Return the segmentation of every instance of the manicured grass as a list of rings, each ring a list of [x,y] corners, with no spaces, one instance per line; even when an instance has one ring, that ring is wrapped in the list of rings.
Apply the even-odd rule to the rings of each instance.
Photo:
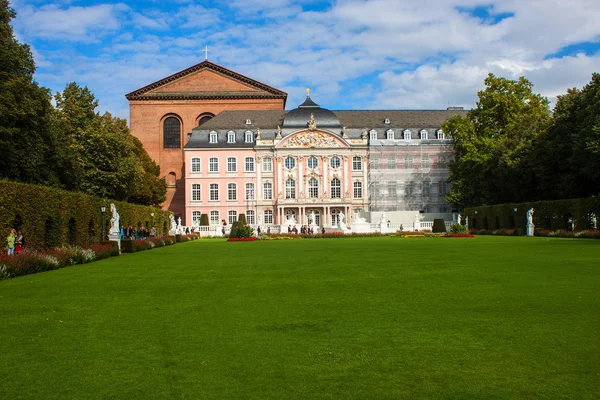
[[[141,399],[580,399],[600,399],[600,241],[582,239],[481,237],[470,239],[407,239],[393,238],[337,239],[226,243],[220,240],[196,241],[0,282],[0,399],[69,399],[74,398]]]

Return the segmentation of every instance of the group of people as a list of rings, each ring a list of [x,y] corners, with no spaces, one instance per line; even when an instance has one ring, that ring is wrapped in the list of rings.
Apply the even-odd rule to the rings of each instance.
[[[312,235],[315,234],[315,230],[312,226],[304,225],[300,227],[300,234],[308,235]],[[298,230],[296,226],[292,227],[293,226],[288,226],[288,233],[294,234],[298,234]],[[325,229],[323,226],[322,230],[322,234],[325,234]]]
[[[121,237],[125,239],[133,240],[140,239],[146,239],[149,237],[156,237],[156,229],[153,225],[149,230],[143,226],[138,228],[134,228],[130,225],[127,227],[121,226]]]
[[[24,249],[24,237],[21,231],[17,231],[14,229],[10,229],[9,234],[7,237],[7,249],[8,255],[19,254],[23,253]]]

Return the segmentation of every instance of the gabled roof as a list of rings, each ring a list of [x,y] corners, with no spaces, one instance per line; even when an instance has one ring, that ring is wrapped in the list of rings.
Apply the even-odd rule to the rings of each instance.
[[[235,72],[206,60],[200,63],[127,94],[126,97],[128,100],[149,99],[215,99],[234,98],[238,99],[245,98],[280,98],[284,100],[284,104],[287,97],[287,93]],[[196,92],[153,93],[147,93],[202,70],[209,70],[225,76],[254,88],[257,91],[245,92],[234,92],[224,91],[216,92],[212,91]]]

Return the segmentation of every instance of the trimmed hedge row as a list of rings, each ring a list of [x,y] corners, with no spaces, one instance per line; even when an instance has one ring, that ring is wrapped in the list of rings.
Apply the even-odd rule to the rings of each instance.
[[[468,217],[468,224],[470,229],[485,230],[515,230],[515,235],[523,235],[526,230],[526,211],[534,207],[533,221],[536,229],[578,231],[593,229],[593,216],[600,218],[600,197],[595,196],[589,198],[547,201],[513,204],[507,204],[469,208],[464,209],[464,216]]]
[[[26,247],[35,249],[52,248],[67,244],[81,246],[102,242],[102,216],[101,206],[105,206],[104,222],[105,234],[109,232],[111,219],[110,204],[114,203],[120,216],[122,226],[151,226],[154,221],[158,236],[168,233],[169,219],[170,212],[154,207],[137,205],[105,199],[74,192],[70,192],[48,187],[5,181],[0,181],[0,230],[3,239],[12,227],[24,233]],[[150,216],[153,211],[154,217]]]

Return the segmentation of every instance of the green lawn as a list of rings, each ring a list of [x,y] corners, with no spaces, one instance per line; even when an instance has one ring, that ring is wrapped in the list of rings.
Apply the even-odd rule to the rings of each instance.
[[[143,399],[600,399],[600,241],[577,239],[496,237],[403,239],[387,238],[274,241],[230,243],[215,239],[190,242],[55,271],[0,282],[0,399],[72,399],[76,398]]]

